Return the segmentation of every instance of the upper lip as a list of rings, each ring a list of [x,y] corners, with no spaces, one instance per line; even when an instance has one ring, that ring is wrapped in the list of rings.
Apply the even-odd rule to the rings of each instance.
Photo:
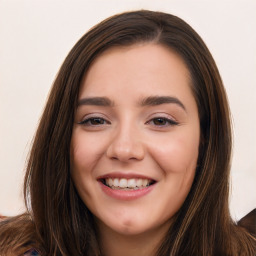
[[[157,181],[151,177],[135,173],[127,172],[113,172],[97,177],[97,180],[100,180],[110,178],[117,178],[122,179],[120,178],[129,179],[133,179],[131,178],[138,179],[146,179],[154,181]]]

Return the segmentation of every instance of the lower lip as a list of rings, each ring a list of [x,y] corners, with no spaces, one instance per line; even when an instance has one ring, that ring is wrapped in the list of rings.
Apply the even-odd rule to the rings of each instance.
[[[128,201],[137,199],[146,195],[152,191],[155,186],[156,183],[147,187],[141,189],[131,190],[126,190],[112,189],[101,182],[99,181],[101,188],[105,194],[116,199]]]

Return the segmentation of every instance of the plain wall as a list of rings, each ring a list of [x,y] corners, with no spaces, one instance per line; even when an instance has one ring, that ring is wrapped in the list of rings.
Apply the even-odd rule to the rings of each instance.
[[[233,119],[234,131],[234,149],[232,169],[232,182],[230,207],[233,218],[238,219],[256,207],[256,69],[256,1],[200,0],[202,1],[168,0],[155,1],[149,0],[96,0],[90,1],[66,0],[5,0],[0,0],[0,214],[13,215],[20,213],[24,210],[24,206],[22,194],[22,183],[26,158],[51,85],[62,62],[71,48],[80,37],[92,26],[110,15],[124,11],[139,9],[148,9],[162,11],[177,15],[185,20],[200,34],[212,53],[218,66],[228,94]]]

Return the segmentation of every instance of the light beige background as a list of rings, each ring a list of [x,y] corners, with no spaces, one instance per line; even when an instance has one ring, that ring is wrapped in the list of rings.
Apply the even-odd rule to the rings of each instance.
[[[68,52],[78,39],[92,26],[104,18],[119,12],[137,9],[147,9],[165,11],[179,16],[189,23],[203,38],[215,58],[227,90],[233,116],[234,130],[234,150],[232,170],[232,189],[230,206],[233,217],[237,220],[256,206],[256,37],[256,1],[239,0],[204,0],[198,1],[186,0],[133,0],[96,0],[90,1],[66,0],[0,0],[0,214],[13,215],[20,213],[24,210],[22,195],[22,182],[26,157],[50,87],[57,71]]]

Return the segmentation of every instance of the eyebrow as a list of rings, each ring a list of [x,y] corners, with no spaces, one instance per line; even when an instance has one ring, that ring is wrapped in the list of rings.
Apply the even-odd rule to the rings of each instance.
[[[186,111],[186,109],[184,105],[178,98],[170,96],[151,96],[142,100],[140,105],[143,106],[155,106],[163,104],[170,104],[168,103],[176,104]]]
[[[89,97],[87,98],[83,98],[78,101],[78,107],[82,105],[86,105],[103,106],[112,106],[114,105],[112,101],[109,98],[105,97]]]
[[[178,98],[170,96],[151,96],[144,98],[140,101],[139,105],[143,107],[146,106],[155,106],[164,104],[168,104],[173,103],[171,104],[176,104],[180,107],[186,111],[186,109],[184,105]],[[78,101],[78,107],[82,105],[87,105],[102,106],[109,107],[114,106],[114,102],[112,102],[109,98],[105,97],[86,97],[88,98],[83,98]]]

